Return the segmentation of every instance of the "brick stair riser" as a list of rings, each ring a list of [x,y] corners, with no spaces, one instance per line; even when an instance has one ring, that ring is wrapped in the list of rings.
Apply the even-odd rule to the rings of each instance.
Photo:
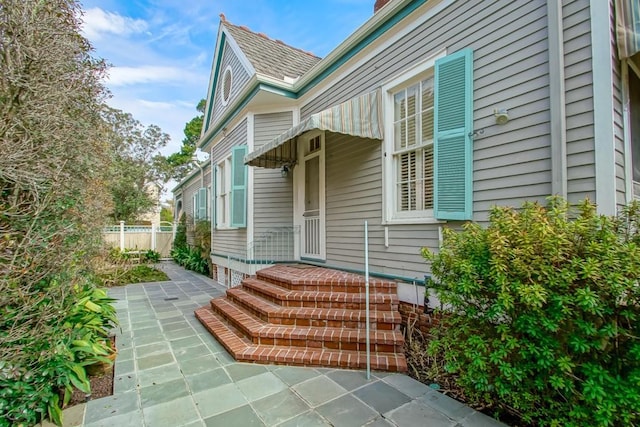
[[[212,310],[226,320],[227,324],[228,323],[240,331],[243,335],[249,339],[253,340],[252,334],[251,330],[235,318],[226,316],[225,312],[218,307],[212,299],[211,306]]]
[[[251,351],[248,346],[225,326],[220,319],[211,319],[215,316],[206,313],[206,317],[200,313],[203,309],[198,309],[195,315],[205,327],[227,350],[238,361],[273,364],[283,364],[295,366],[310,366],[361,369],[366,368],[366,359],[364,351],[358,353],[342,348],[338,354],[333,350],[324,351],[312,348],[302,349],[289,348],[284,350],[272,346],[273,350],[261,347],[260,351]],[[381,370],[393,372],[403,372],[407,370],[406,360],[402,354],[379,354],[372,352],[371,357],[371,368],[375,370]],[[217,327],[210,324],[215,323]]]
[[[243,284],[242,288],[248,292],[283,307],[304,308],[330,308],[337,309],[366,310],[366,302],[341,302],[343,301],[305,300],[288,298],[284,295],[280,298],[257,289]],[[378,303],[374,302],[370,302],[370,311],[398,311],[398,303],[393,304],[389,302],[384,302]]]
[[[269,313],[255,306],[250,302],[231,293],[227,293],[227,298],[239,307],[266,322],[281,325],[306,326],[327,327],[362,329],[366,329],[366,324],[363,319],[354,320],[350,319],[334,319],[329,316],[319,312],[318,317],[314,319],[295,317],[289,317],[288,314],[277,312]],[[400,325],[401,317],[397,317],[388,321],[371,319],[370,326],[371,329],[385,330],[394,330]],[[362,317],[364,317],[362,310]]]
[[[365,283],[293,283],[282,280],[278,280],[270,277],[263,276],[258,272],[257,277],[258,279],[290,290],[303,291],[334,292],[357,293],[365,293]],[[396,294],[397,290],[397,286],[395,284],[386,286],[373,284],[370,284],[370,294],[376,293],[383,294]]]
[[[349,320],[315,319],[294,318],[270,316],[268,322],[278,325],[296,326],[303,327],[309,326],[318,327],[346,328],[353,329],[366,329],[366,322]],[[398,323],[390,323],[379,321],[370,321],[370,330],[394,330],[398,327]]]
[[[297,339],[257,337],[252,341],[256,344],[264,345],[287,346],[298,348],[325,349],[356,351],[366,351],[366,343],[353,342],[328,341]],[[394,353],[401,352],[404,346],[400,345],[384,344],[370,343],[370,352]]]
[[[237,317],[218,306],[220,300],[216,299],[211,302],[212,309],[230,324],[240,331],[249,339],[256,344],[277,345],[286,345],[315,348],[345,349],[365,351],[366,336],[362,334],[341,334],[334,337],[333,333],[326,334],[315,332],[312,339],[307,338],[304,333],[293,331],[273,331],[270,327],[244,325]],[[401,333],[397,332],[378,339],[374,332],[370,342],[374,346],[373,350],[383,352],[402,351],[404,341]],[[344,342],[345,346],[340,346],[339,342]]]

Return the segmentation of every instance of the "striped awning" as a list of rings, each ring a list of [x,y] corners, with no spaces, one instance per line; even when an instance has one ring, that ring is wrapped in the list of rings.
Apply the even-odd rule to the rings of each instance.
[[[619,58],[624,59],[632,56],[640,51],[640,2],[637,0],[615,0],[616,27],[616,35],[618,48]]]
[[[284,165],[290,165],[296,162],[296,138],[303,133],[313,130],[321,130],[371,139],[383,140],[381,94],[379,89],[352,99],[323,111],[313,114],[268,143],[245,156],[245,164],[253,166],[269,168],[278,168]]]

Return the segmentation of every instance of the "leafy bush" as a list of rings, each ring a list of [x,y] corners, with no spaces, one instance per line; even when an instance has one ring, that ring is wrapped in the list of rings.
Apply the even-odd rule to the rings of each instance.
[[[570,212],[566,202],[551,197],[548,208],[527,202],[519,212],[509,208],[493,208],[487,229],[475,224],[466,224],[461,234],[446,230],[443,246],[438,255],[423,249],[423,256],[432,263],[432,271],[438,282],[431,283],[449,313],[442,322],[438,338],[431,343],[429,352],[445,355],[446,371],[458,374],[458,383],[471,399],[502,405],[528,422],[553,426],[612,425],[637,425],[640,418],[640,205],[634,202],[616,217],[597,216],[594,204],[584,201],[575,212]]]
[[[146,262],[155,263],[159,262],[161,256],[159,252],[149,249],[144,253],[143,257],[143,261]]]
[[[208,275],[209,273],[209,260],[201,255],[201,250],[198,248],[192,248],[186,247],[172,250],[171,254],[175,262],[187,269],[195,271],[201,274]]]
[[[56,311],[57,317],[43,319],[49,326],[51,333],[46,340],[36,340],[29,336],[14,338],[13,345],[20,348],[23,358],[10,360],[0,360],[0,427],[23,423],[35,424],[46,415],[59,426],[62,422],[61,405],[68,403],[74,387],[90,394],[90,385],[85,373],[85,366],[96,361],[105,361],[111,351],[107,344],[108,334],[117,321],[112,301],[103,290],[95,288],[88,279],[71,286],[69,294],[63,291],[67,278],[63,276],[40,284],[51,289],[60,289],[58,296],[51,293],[41,301],[42,307],[5,307],[2,319],[2,330],[10,332],[9,325],[18,320],[24,312],[36,313],[44,307]]]

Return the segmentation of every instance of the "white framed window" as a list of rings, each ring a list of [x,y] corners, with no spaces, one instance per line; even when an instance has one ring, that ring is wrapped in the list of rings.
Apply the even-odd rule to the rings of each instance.
[[[433,74],[431,69],[421,80],[394,92],[393,97],[394,116],[393,121],[393,145],[391,152],[393,173],[394,197],[393,210],[395,218],[416,217],[433,217],[434,186],[433,141],[434,137],[433,114],[434,105]]]
[[[383,157],[384,183],[384,218],[386,223],[435,222],[434,207],[434,66],[437,59],[445,56],[444,51],[436,54],[417,66],[383,86],[383,94],[385,103],[386,131],[384,143],[385,156]]]
[[[473,51],[467,48],[449,55],[442,51],[426,59],[382,87],[385,112],[385,124],[383,170],[383,220],[385,224],[404,223],[431,223],[446,220],[469,220],[472,216],[472,148],[471,139],[473,123]]]
[[[216,192],[217,196],[216,205],[216,228],[230,228],[230,217],[231,171],[231,158],[230,156],[218,163],[216,173]]]

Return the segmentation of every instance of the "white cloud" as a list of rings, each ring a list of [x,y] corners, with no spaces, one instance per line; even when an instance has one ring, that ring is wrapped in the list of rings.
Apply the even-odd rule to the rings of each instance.
[[[159,83],[182,82],[193,79],[195,77],[189,72],[177,67],[149,65],[134,67],[123,66],[110,68],[107,79],[110,86],[122,86],[153,83]]]
[[[151,110],[164,110],[176,108],[176,104],[175,104],[168,102],[151,101],[145,100],[138,100],[138,101],[142,106]]]
[[[103,34],[108,34],[125,35],[145,32],[148,27],[147,22],[141,19],[135,19],[123,16],[116,13],[109,12],[97,7],[86,10],[83,19],[84,23],[83,30],[87,38],[91,40],[99,40]]]

